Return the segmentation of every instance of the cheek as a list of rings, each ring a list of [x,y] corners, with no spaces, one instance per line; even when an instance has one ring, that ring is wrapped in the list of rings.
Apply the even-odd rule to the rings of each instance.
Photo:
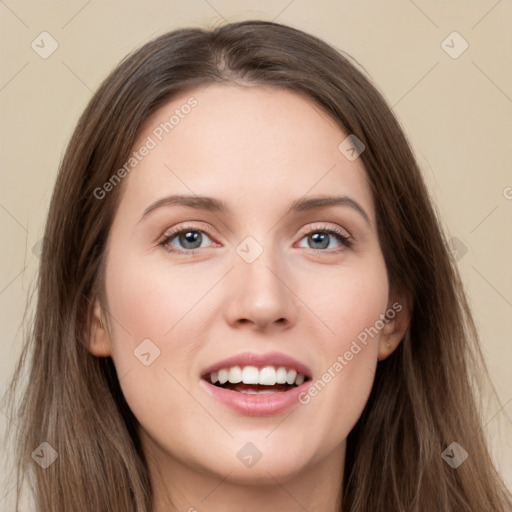
[[[112,254],[112,260],[121,264],[107,266],[107,297],[112,329],[111,336],[112,354],[123,394],[132,412],[146,431],[158,432],[161,425],[172,425],[181,432],[187,432],[187,428],[178,428],[182,422],[203,425],[205,421],[204,414],[188,393],[194,369],[192,363],[201,347],[200,333],[209,329],[200,313],[201,299],[213,285],[209,280],[198,279],[198,273],[182,266],[172,269],[155,264],[143,266],[140,261],[116,258]],[[170,448],[178,449],[183,440],[179,435],[165,437]]]
[[[195,318],[196,308],[202,295],[207,291],[209,283],[198,280],[197,275],[182,266],[171,270],[158,264],[144,264],[144,260],[128,255],[122,259],[119,254],[111,253],[107,262],[106,281],[108,312],[110,319],[112,356],[120,378],[129,372],[136,373],[141,388],[152,385],[157,389],[156,376],[167,368],[179,368],[181,372],[186,372],[190,366],[184,362],[196,348],[194,332],[198,325],[190,320]]]
[[[329,335],[321,338],[325,353],[330,353],[348,350],[352,340],[358,339],[363,342],[366,335],[369,347],[376,353],[376,343],[371,343],[378,337],[372,329],[376,324],[379,332],[382,328],[380,317],[386,310],[389,290],[385,262],[379,253],[375,257],[359,262],[361,264],[339,269],[335,272],[325,272],[325,275],[318,274],[315,280],[316,284],[320,286],[316,293],[309,294],[312,308],[324,322],[325,326],[329,328]],[[369,330],[373,332],[373,336],[368,335]]]
[[[179,355],[181,350],[191,351],[190,342],[194,343],[194,333],[200,327],[198,321],[201,300],[215,284],[215,277],[202,270],[186,265],[173,266],[166,263],[164,255],[155,262],[150,258],[146,258],[152,264],[144,264],[145,259],[136,257],[121,259],[112,254],[112,260],[121,263],[108,266],[106,283],[109,311],[113,319],[114,334],[113,332],[114,349],[120,358],[129,346],[133,350],[145,339],[149,338],[164,352],[173,352],[173,356]],[[177,336],[186,324],[188,336]]]
[[[328,441],[325,446],[327,450],[349,434],[360,415],[366,403],[373,384],[378,352],[378,345],[383,325],[381,317],[386,311],[388,296],[388,285],[386,269],[382,258],[375,258],[373,264],[366,263],[360,269],[353,267],[337,273],[329,281],[328,293],[317,295],[316,302],[311,295],[312,303],[319,315],[334,333],[329,336],[317,337],[317,348],[322,354],[322,366],[307,393],[302,394],[301,400],[308,418],[313,421],[312,429],[322,433],[321,437]]]

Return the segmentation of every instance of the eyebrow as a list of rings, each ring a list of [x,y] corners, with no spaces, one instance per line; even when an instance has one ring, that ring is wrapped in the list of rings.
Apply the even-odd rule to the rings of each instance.
[[[303,198],[297,200],[292,203],[287,213],[309,211],[324,208],[335,206],[347,206],[351,208],[361,215],[368,224],[371,224],[369,216],[360,204],[353,199],[347,196],[317,196],[319,197]]]
[[[161,207],[174,205],[181,206],[218,213],[230,213],[230,209],[224,201],[212,197],[193,195],[172,195],[156,201],[147,207],[139,220],[140,223],[148,214]],[[310,211],[335,206],[348,206],[360,214],[369,225],[371,225],[370,217],[359,203],[353,199],[347,196],[315,196],[317,197],[301,198],[293,201],[286,214]]]

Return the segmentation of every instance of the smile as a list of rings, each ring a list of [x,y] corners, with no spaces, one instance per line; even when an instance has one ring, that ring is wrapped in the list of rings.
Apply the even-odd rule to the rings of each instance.
[[[309,385],[311,372],[306,366],[285,355],[275,353],[264,355],[246,353],[220,362],[203,372],[201,382],[212,398],[238,413],[249,416],[267,416],[279,413],[298,403],[298,395]]]

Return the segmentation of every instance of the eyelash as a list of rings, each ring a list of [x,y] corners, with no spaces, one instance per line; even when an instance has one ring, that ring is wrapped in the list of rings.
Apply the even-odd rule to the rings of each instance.
[[[172,231],[164,236],[163,240],[157,245],[164,247],[168,252],[193,256],[200,250],[200,248],[192,249],[183,249],[169,248],[169,243],[177,236],[183,233],[192,231],[193,232],[203,233],[207,235],[211,238],[214,238],[209,231],[205,229],[200,229],[194,226],[185,226]],[[351,247],[353,242],[351,238],[346,236],[342,231],[335,227],[322,226],[322,227],[313,229],[302,234],[301,240],[307,236],[316,233],[325,233],[334,236],[341,244],[347,248]],[[311,251],[330,254],[336,254],[344,250],[343,248],[334,250],[307,248]]]

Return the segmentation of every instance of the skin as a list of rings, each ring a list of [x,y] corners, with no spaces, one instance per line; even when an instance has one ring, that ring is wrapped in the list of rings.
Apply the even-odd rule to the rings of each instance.
[[[374,205],[362,160],[349,161],[337,148],[347,135],[318,106],[290,91],[263,86],[213,85],[178,96],[148,119],[134,148],[139,148],[159,123],[166,120],[193,95],[199,104],[122,181],[123,192],[109,236],[104,281],[105,301],[97,301],[93,312],[90,349],[93,354],[113,358],[127,402],[140,423],[140,437],[149,465],[155,496],[155,512],[178,510],[218,512],[276,510],[338,511],[346,438],[362,411],[370,393],[378,360],[387,357],[403,338],[410,318],[405,298],[391,293],[377,233]],[[321,378],[364,329],[373,325],[397,301],[403,307],[306,406],[298,403],[283,413],[265,417],[246,417],[218,403],[200,386],[200,373],[212,363],[245,351],[260,353],[279,351],[309,365],[314,380]],[[206,195],[226,201],[231,213],[214,212],[173,205],[158,207],[141,219],[147,206],[170,194]],[[159,243],[173,227],[208,229],[194,256],[170,252]],[[291,202],[305,196],[348,195],[366,211],[369,222],[351,206],[334,206],[286,215]],[[353,242],[348,248],[331,235],[328,248],[318,248],[307,235],[338,226]],[[134,349],[147,337],[160,349],[160,356],[147,367],[134,356]],[[248,235],[256,239],[264,252],[249,264],[235,250]],[[253,443],[263,456],[249,469],[236,456],[247,442]],[[170,247],[184,251],[188,248],[176,236]]]

